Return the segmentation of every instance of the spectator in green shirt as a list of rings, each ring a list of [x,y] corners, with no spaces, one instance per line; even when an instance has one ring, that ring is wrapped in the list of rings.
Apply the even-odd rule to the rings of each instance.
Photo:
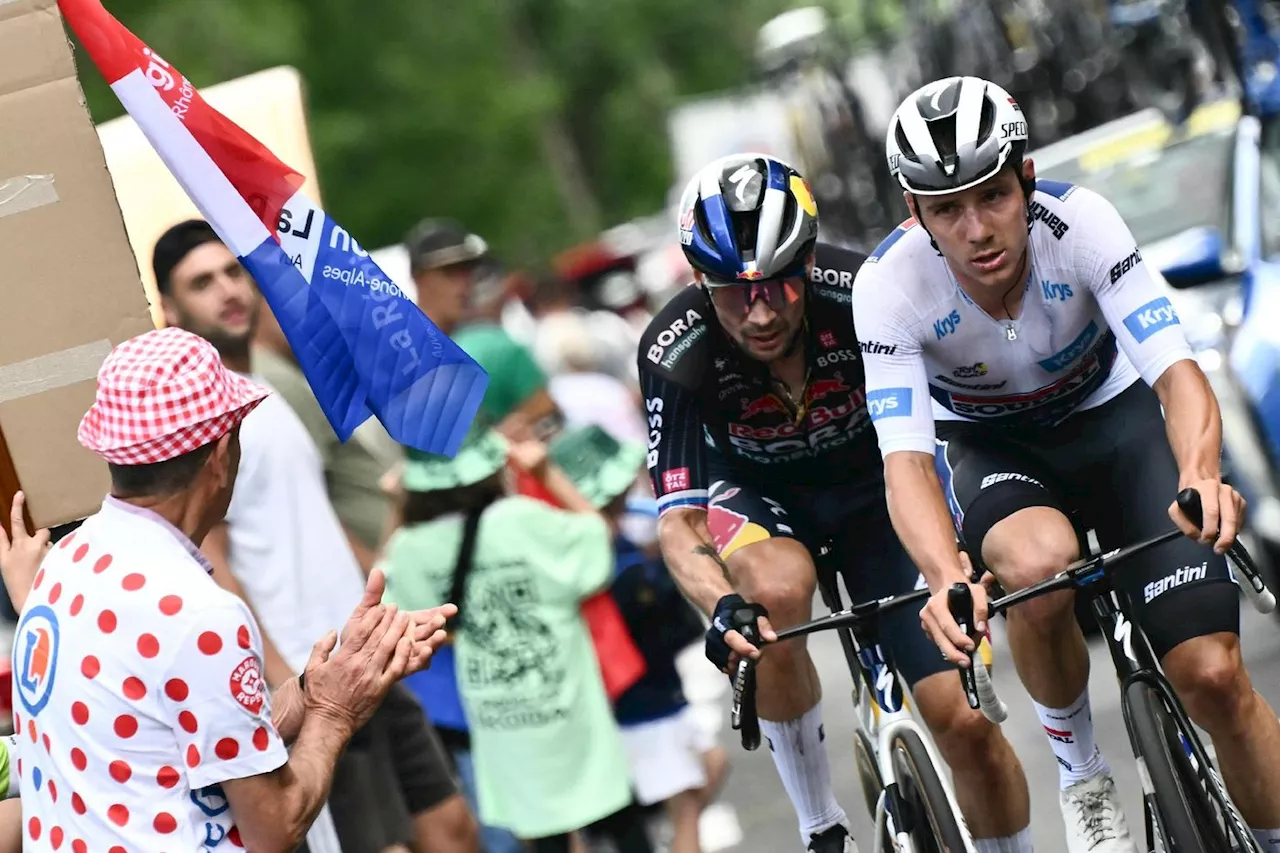
[[[530,352],[503,329],[499,320],[507,295],[504,281],[483,239],[465,230],[458,222],[446,219],[428,219],[418,224],[405,241],[420,306],[424,313],[485,369],[491,379],[476,420],[480,426],[492,426],[509,439],[517,441],[547,437],[558,428],[561,413],[548,392],[547,379]]]

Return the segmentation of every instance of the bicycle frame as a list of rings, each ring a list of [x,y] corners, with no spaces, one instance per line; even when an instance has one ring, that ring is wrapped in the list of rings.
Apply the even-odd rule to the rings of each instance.
[[[855,682],[853,698],[857,731],[854,736],[864,735],[875,749],[873,757],[882,783],[875,807],[875,850],[890,853],[882,847],[887,834],[896,841],[898,853],[917,853],[904,827],[904,802],[900,795],[900,784],[890,749],[894,737],[906,730],[918,735],[938,773],[952,813],[956,816],[968,853],[974,852],[973,839],[960,811],[946,767],[927,729],[918,723],[911,709],[914,699],[896,667],[879,642],[877,618],[873,617],[835,628]],[[820,594],[833,615],[850,611],[842,606],[836,570],[830,565],[831,548],[824,546],[817,555]],[[795,634],[779,631],[779,641]]]

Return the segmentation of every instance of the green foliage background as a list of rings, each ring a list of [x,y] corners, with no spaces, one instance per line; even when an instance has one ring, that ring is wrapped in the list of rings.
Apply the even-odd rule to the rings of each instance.
[[[749,84],[755,33],[768,18],[798,3],[781,0],[245,0],[105,0],[109,11],[200,87],[284,63],[298,68],[306,82],[310,126],[325,205],[368,248],[394,243],[422,215],[451,215],[481,233],[515,264],[540,264],[558,250],[592,237],[601,229],[660,209],[672,182],[666,113],[683,99]],[[121,114],[121,106],[84,55],[77,59],[90,110],[99,123]],[[564,175],[546,155],[548,137],[575,154],[577,186],[566,193]],[[855,9],[832,9],[843,22],[858,17]]]

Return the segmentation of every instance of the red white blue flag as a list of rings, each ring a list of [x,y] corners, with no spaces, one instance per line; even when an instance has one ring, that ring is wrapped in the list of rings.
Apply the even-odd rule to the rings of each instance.
[[[435,325],[371,259],[355,238],[301,192],[305,177],[285,165],[252,136],[207,104],[184,76],[111,16],[98,0],[58,0],[62,13],[130,115],[209,223],[255,279],[285,333],[302,370],[339,438],[344,441],[371,415],[376,416],[398,442],[419,450],[453,456],[458,450],[476,414],[489,380],[484,370]]]

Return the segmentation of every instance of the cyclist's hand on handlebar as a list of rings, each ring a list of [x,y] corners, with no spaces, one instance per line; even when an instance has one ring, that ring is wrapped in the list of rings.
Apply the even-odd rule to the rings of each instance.
[[[760,645],[777,640],[776,634],[767,617],[767,611],[762,605],[747,602],[735,593],[721,597],[712,615],[710,626],[706,634],[706,654],[709,660],[725,673],[731,674],[741,658],[760,659]]]
[[[1169,516],[1186,535],[1204,544],[1213,544],[1215,553],[1222,554],[1234,543],[1243,521],[1246,505],[1244,498],[1233,487],[1221,482],[1221,478],[1206,478],[1186,484],[1199,494],[1203,523],[1199,526],[1185,515],[1176,500],[1169,506]]]
[[[964,667],[968,666],[968,654],[977,649],[977,643],[970,637],[964,634],[950,612],[948,597],[949,584],[933,593],[920,614],[922,628],[940,649],[948,662]],[[988,602],[986,586],[970,583],[969,587],[973,599],[975,628],[978,634],[985,634]]]

